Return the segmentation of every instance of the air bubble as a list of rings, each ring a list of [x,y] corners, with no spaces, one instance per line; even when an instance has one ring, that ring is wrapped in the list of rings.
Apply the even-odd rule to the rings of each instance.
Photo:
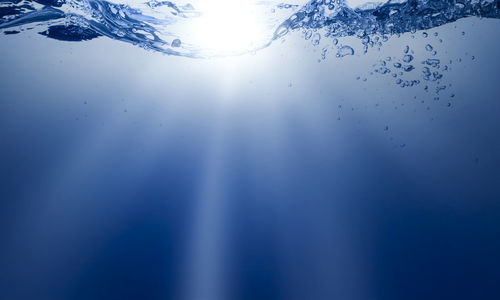
[[[343,57],[347,56],[354,55],[354,49],[352,47],[345,45],[347,46],[344,46],[340,47],[337,53],[337,57]]]

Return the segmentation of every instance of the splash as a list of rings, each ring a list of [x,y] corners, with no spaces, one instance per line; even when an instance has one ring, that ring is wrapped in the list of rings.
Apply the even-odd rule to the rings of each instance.
[[[0,31],[7,35],[33,30],[49,38],[66,41],[84,41],[103,36],[167,54],[198,58],[241,54],[262,49],[293,31],[303,30],[306,38],[318,44],[321,39],[332,39],[336,45],[336,38],[356,35],[362,42],[365,52],[370,48],[378,45],[389,36],[429,29],[472,16],[483,18],[500,18],[500,1],[494,0],[391,0],[387,2],[368,2],[353,9],[345,0],[315,0],[311,1],[289,0],[282,2],[271,0],[243,0],[239,1],[221,0],[162,1],[158,0],[143,1],[125,0],[108,1],[98,0],[0,0]],[[337,57],[351,56],[354,50],[348,46],[340,46]],[[411,63],[410,55],[403,57],[403,63]],[[428,68],[434,67],[435,63],[431,61]],[[433,74],[424,76],[431,78]]]

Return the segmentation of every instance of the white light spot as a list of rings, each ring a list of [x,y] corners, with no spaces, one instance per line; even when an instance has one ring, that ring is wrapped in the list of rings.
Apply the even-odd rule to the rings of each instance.
[[[197,9],[202,14],[192,24],[191,30],[194,40],[194,44],[204,52],[214,54],[233,54],[240,53],[252,50],[260,46],[266,42],[264,33],[263,22],[260,18],[255,1],[245,0],[213,0],[209,1],[203,1]]]

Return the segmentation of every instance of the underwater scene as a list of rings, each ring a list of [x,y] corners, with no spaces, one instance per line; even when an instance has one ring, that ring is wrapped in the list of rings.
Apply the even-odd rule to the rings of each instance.
[[[500,1],[494,0],[108,0],[0,0],[0,300],[140,299],[209,300],[279,300],[500,299]]]

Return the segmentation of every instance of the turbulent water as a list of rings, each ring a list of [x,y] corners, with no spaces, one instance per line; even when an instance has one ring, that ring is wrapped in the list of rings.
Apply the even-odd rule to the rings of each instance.
[[[0,31],[4,34],[16,34],[29,30],[34,30],[49,38],[67,41],[84,41],[103,36],[168,54],[192,57],[205,57],[238,54],[257,50],[268,46],[275,40],[283,37],[292,31],[303,30],[307,39],[311,39],[315,45],[323,38],[331,38],[336,44],[336,37],[358,36],[366,49],[389,36],[429,29],[467,17],[500,18],[500,1],[494,0],[407,0],[391,0],[385,3],[369,2],[354,8],[350,7],[345,0],[316,0],[310,1],[290,0],[283,2],[272,0],[267,1],[249,0],[232,1],[228,0],[175,0],[171,1],[151,0],[116,0],[112,1],[96,0],[0,0]],[[339,46],[337,56],[352,55],[353,49],[348,46]]]

